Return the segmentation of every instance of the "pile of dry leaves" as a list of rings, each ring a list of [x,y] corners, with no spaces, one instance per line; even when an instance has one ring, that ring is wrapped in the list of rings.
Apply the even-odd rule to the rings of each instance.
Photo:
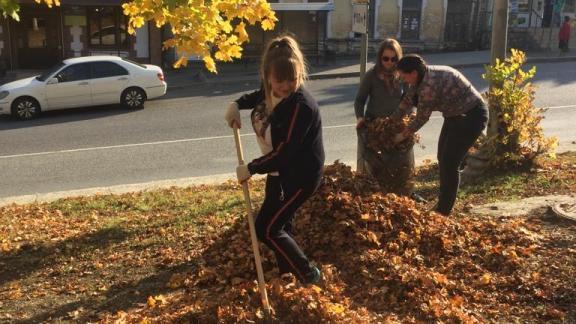
[[[532,321],[565,320],[576,301],[576,285],[562,281],[569,273],[558,276],[559,269],[548,240],[540,232],[541,223],[536,220],[528,221],[524,218],[456,219],[425,211],[408,198],[378,193],[378,185],[366,178],[356,176],[347,166],[337,163],[327,168],[323,187],[301,210],[294,225],[298,241],[311,259],[322,268],[323,278],[320,284],[305,287],[296,282],[278,278],[272,254],[265,247],[263,254],[269,299],[274,310],[274,321],[299,323],[338,322],[350,321],[355,323],[440,321],[449,322],[483,322],[523,320]],[[173,275],[167,285],[175,290],[173,294],[149,297],[146,305],[136,309],[106,316],[105,321],[124,321],[257,322],[264,318],[246,223],[240,217],[233,227],[222,233],[215,243],[207,249],[193,271]],[[563,262],[574,262],[575,251],[572,247]],[[566,264],[567,269],[574,269],[574,264]]]
[[[379,118],[370,121],[366,123],[366,127],[358,130],[359,137],[364,144],[364,148],[362,151],[362,157],[366,173],[370,174],[377,181],[384,192],[394,193],[402,195],[409,195],[413,192],[415,171],[414,166],[414,154],[412,148],[415,143],[418,142],[418,134],[413,134],[408,138],[398,144],[394,144],[393,138],[404,131],[409,123],[416,116],[414,115],[406,116],[401,120],[396,120],[389,117]]]
[[[376,152],[379,152],[393,150],[397,150],[402,151],[410,148],[419,141],[419,134],[414,134],[400,143],[396,144],[393,141],[395,135],[402,133],[407,127],[411,120],[415,119],[415,113],[405,116],[400,120],[393,119],[389,117],[376,118],[366,123],[367,139],[367,146]]]

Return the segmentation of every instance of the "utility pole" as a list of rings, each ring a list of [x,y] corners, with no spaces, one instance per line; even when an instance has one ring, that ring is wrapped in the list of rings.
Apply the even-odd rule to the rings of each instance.
[[[368,42],[368,38],[369,2],[364,0],[353,3],[353,32],[361,34],[360,55],[360,78],[362,79],[366,71],[367,62]]]
[[[491,52],[491,64],[494,65],[497,59],[502,61],[506,58],[507,48],[508,14],[509,7],[508,4],[508,0],[494,0],[493,6],[492,25]],[[498,130],[498,124],[497,111],[496,113],[490,104],[490,110],[488,130],[488,135],[489,137],[497,134]],[[489,86],[498,86],[493,84],[492,84]]]
[[[368,36],[367,32],[362,34],[361,45],[360,68],[360,79],[361,81],[364,76],[366,71],[367,62],[368,42]]]
[[[362,36],[360,47],[360,81],[363,79],[366,72],[368,49],[368,42],[369,0],[353,0],[353,22],[352,31],[356,33],[360,33]],[[361,174],[365,173],[363,151],[363,144],[359,137],[358,141],[357,156],[357,166],[356,171]]]

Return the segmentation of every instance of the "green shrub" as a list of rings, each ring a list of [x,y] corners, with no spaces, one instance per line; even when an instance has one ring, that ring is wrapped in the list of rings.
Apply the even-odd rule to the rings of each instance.
[[[487,157],[490,165],[498,167],[507,167],[524,166],[532,164],[535,158],[543,154],[554,157],[558,142],[555,137],[545,137],[540,123],[544,117],[543,113],[547,109],[535,107],[534,102],[535,86],[530,82],[536,72],[536,66],[525,72],[522,67],[526,60],[525,53],[519,50],[511,49],[511,56],[502,61],[497,60],[494,66],[486,66],[486,72],[481,76],[492,84],[486,95],[490,106],[490,113],[497,115],[497,130],[494,135],[489,132],[487,136],[480,138],[480,144],[481,150]]]

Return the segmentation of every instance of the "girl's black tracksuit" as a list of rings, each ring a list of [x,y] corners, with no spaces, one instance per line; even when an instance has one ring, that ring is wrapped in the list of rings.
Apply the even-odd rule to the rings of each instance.
[[[248,168],[251,174],[264,174],[274,171],[278,172],[279,176],[268,176],[266,182],[265,196],[264,201],[255,221],[256,230],[258,238],[274,251],[277,261],[280,273],[293,273],[301,280],[306,280],[312,271],[312,267],[308,259],[291,235],[291,223],[296,211],[316,190],[321,182],[325,157],[322,136],[322,125],[317,103],[307,91],[302,87],[276,105],[269,118],[273,150],[269,153],[248,163]],[[240,109],[250,109],[266,100],[263,89],[244,95],[236,101]]]

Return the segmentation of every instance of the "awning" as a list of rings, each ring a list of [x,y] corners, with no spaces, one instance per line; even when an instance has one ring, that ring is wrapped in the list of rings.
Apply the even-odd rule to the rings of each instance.
[[[65,5],[86,6],[119,6],[124,3],[129,1],[127,0],[60,0],[61,5]],[[24,4],[36,4],[39,6],[34,0],[20,0],[19,3]],[[44,3],[42,7],[47,7]]]
[[[117,0],[61,0],[61,5],[69,5],[90,6],[119,6],[129,1]]]
[[[324,3],[270,3],[271,7],[274,11],[330,11],[334,10],[334,4],[326,2]]]
[[[325,2],[323,3],[272,3],[270,4],[273,10],[278,11],[330,11],[334,10],[334,3]],[[119,6],[124,3],[128,2],[128,0],[61,0],[61,5],[93,6]],[[19,3],[35,3],[35,0],[20,0]]]

